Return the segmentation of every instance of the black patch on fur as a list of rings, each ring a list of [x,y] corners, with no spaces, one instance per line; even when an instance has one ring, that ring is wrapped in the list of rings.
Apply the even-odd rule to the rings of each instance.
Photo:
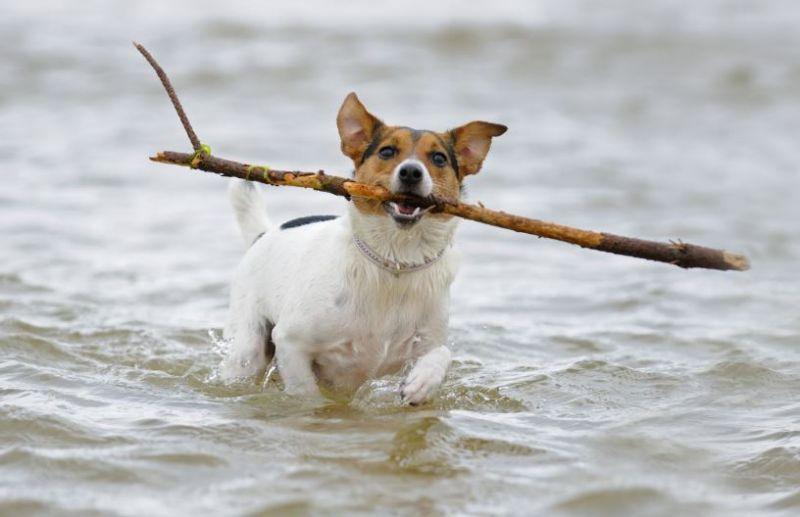
[[[299,227],[304,225],[336,219],[339,216],[333,215],[313,215],[298,218],[284,222],[280,227],[281,230],[284,230],[292,228]]]
[[[381,141],[383,137],[383,125],[378,125],[375,129],[372,141],[370,143],[361,158],[359,165],[362,165],[377,149],[378,145]]]
[[[445,149],[449,159],[451,167],[452,167],[455,173],[457,178],[460,179],[460,175],[459,166],[456,155],[454,145],[455,144],[454,139],[452,132],[449,134],[450,138],[446,143],[438,134],[434,133],[434,135],[438,141]]]

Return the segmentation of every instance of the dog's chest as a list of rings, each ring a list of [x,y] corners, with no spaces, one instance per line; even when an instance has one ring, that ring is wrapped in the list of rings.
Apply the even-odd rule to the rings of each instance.
[[[367,380],[380,377],[398,372],[407,362],[418,355],[420,338],[414,334],[401,339],[382,339],[374,336],[367,339],[358,338],[334,344],[315,357],[314,362],[315,373],[320,381],[338,390],[353,390]]]
[[[340,332],[332,335],[330,340],[315,354],[314,361],[315,372],[319,380],[337,389],[354,389],[370,378],[376,378],[398,372],[408,361],[423,354],[425,345],[422,334],[430,324],[429,312],[430,301],[421,295],[384,298],[362,298],[335,313],[342,324]]]

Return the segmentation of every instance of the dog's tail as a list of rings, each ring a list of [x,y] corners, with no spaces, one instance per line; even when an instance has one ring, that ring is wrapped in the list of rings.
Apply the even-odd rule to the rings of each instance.
[[[228,196],[232,206],[243,238],[246,246],[250,246],[258,237],[269,230],[272,226],[267,216],[264,203],[260,193],[253,183],[239,179],[234,179],[229,183]]]

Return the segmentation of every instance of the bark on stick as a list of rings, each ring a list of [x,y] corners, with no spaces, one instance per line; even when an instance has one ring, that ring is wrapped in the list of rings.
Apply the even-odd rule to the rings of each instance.
[[[195,154],[163,151],[150,159],[157,162],[185,166],[196,164],[198,169],[230,177],[236,177],[270,185],[303,187],[349,198],[360,197],[384,201],[396,201],[424,207],[434,206],[433,211],[440,211],[463,218],[515,231],[566,242],[595,250],[673,264],[683,268],[699,268],[743,271],[750,267],[746,257],[725,251],[681,242],[657,242],[586,230],[492,210],[482,206],[451,199],[427,198],[394,195],[382,187],[359,183],[350,179],[326,174],[322,171],[308,172],[279,170],[237,162],[209,155],[202,155],[198,161]]]

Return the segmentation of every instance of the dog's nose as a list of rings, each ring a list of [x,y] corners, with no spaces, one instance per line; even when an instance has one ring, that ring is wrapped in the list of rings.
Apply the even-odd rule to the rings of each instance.
[[[414,164],[407,164],[400,169],[398,175],[401,182],[402,183],[407,186],[413,186],[420,182],[423,177],[423,171],[418,165]]]

